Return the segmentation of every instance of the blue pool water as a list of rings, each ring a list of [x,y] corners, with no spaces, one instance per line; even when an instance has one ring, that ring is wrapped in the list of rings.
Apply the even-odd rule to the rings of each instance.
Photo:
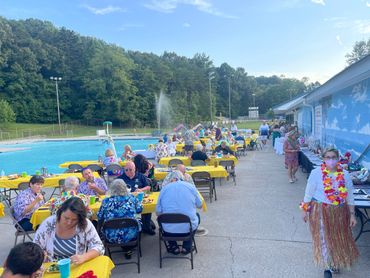
[[[82,140],[80,141],[47,141],[24,144],[4,145],[0,145],[1,148],[27,148],[24,150],[0,153],[0,171],[3,170],[6,175],[16,173],[26,172],[29,174],[33,174],[42,167],[46,167],[49,173],[61,173],[65,171],[65,169],[59,168],[59,164],[68,161],[91,160],[97,160],[99,155],[104,156],[105,149],[110,146],[100,141],[86,141]],[[148,145],[151,144],[157,143],[157,139],[133,139],[129,140],[114,140],[118,156],[122,154],[124,145],[129,144],[133,150],[140,149],[147,149]]]

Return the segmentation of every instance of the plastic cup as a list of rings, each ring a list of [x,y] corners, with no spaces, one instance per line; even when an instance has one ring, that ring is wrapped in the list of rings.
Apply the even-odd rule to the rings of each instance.
[[[22,172],[21,175],[21,177],[26,177],[27,176],[27,172]]]
[[[90,196],[90,205],[91,205],[95,204],[96,200],[96,196]]]
[[[137,197],[140,203],[141,202],[142,202],[144,198],[144,192],[139,192],[137,196]]]
[[[60,277],[62,278],[66,278],[70,277],[70,258],[64,258],[66,259],[59,260],[58,263],[60,273]]]
[[[40,175],[40,173],[41,175],[40,170],[36,170],[35,175]]]

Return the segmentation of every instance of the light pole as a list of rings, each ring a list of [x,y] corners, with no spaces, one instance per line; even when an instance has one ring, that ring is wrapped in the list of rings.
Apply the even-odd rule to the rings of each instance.
[[[224,76],[228,78],[228,102],[229,114],[229,118],[231,122],[231,89],[230,80],[230,76]]]
[[[56,92],[57,102],[57,109],[58,121],[60,134],[62,133],[61,128],[60,111],[59,97],[58,86],[58,81],[60,81],[63,79],[60,77],[50,77],[50,80],[55,81]]]
[[[209,82],[209,90],[210,106],[210,116],[211,126],[213,125],[213,121],[212,106],[212,99],[211,84],[211,80],[215,78],[214,73],[215,72],[210,72],[208,76]]]
[[[253,93],[252,95],[253,97],[253,107],[255,107],[255,98],[256,94]]]

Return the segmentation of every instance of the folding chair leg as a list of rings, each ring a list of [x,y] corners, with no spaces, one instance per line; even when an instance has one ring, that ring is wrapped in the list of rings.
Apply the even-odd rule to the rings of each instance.
[[[136,250],[137,252],[137,261],[138,273],[140,273],[140,256],[141,258],[140,250]]]
[[[160,268],[162,268],[162,258],[161,243],[161,239],[159,236],[159,254],[160,264]]]
[[[216,202],[217,200],[217,195],[216,190],[215,183],[213,183],[213,188],[215,199]]]
[[[16,246],[17,242],[18,235],[15,236],[14,246]]]

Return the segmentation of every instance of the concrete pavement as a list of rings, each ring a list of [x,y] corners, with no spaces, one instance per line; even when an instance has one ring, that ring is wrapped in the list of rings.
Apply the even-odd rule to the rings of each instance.
[[[296,277],[323,277],[323,270],[314,266],[312,258],[312,252],[311,239],[307,225],[301,219],[298,205],[303,197],[306,179],[306,175],[299,171],[298,176],[299,181],[293,184],[289,184],[284,166],[284,157],[276,155],[269,145],[262,150],[248,152],[247,157],[242,157],[236,169],[237,175],[237,186],[233,185],[232,181],[216,182],[218,200],[207,204],[209,210],[205,213],[201,212],[201,225],[208,230],[207,236],[195,237],[199,253],[195,255],[193,271],[188,260],[164,260],[162,269],[159,268],[158,247],[158,236],[143,235],[142,244],[141,277]],[[333,277],[370,277],[370,235],[366,234],[358,242],[361,257],[351,271],[342,270],[340,274]],[[0,260],[3,261],[13,243],[14,235],[14,230],[6,216],[0,220],[1,238]],[[135,264],[118,266],[113,270],[112,277],[137,276],[137,270]],[[117,255],[117,261],[124,260],[123,256]]]

